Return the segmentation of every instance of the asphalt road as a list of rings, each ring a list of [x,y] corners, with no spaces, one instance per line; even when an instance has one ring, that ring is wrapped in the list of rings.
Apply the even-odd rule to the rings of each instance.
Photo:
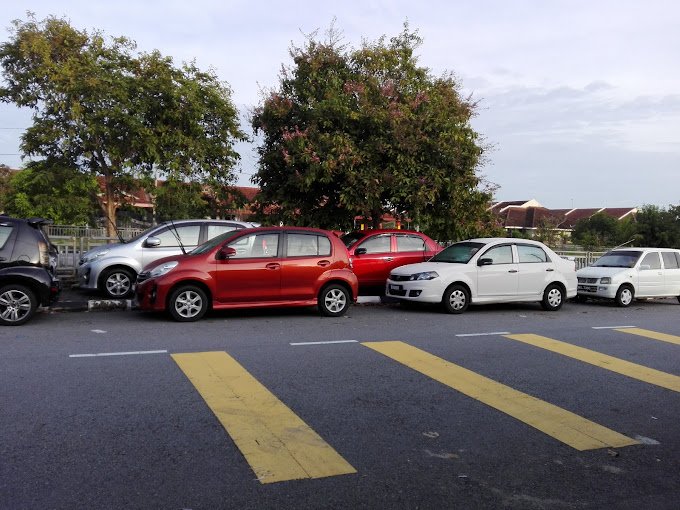
[[[130,311],[41,313],[25,326],[0,328],[0,509],[136,509],[359,508],[678,509],[680,498],[680,389],[680,337],[653,339],[627,327],[680,336],[680,303],[663,299],[622,309],[605,304],[566,304],[560,312],[548,313],[533,305],[474,307],[461,316],[446,315],[433,309],[404,309],[397,306],[356,306],[343,318],[322,318],[313,310],[282,310],[213,314],[198,323],[178,324],[159,316]],[[334,461],[326,463],[331,475],[271,482],[258,466],[276,454],[320,446],[352,469],[346,474],[333,474]],[[284,422],[283,412],[261,393],[270,393],[310,430],[289,426],[278,439],[252,439],[264,451],[255,455],[244,446],[244,435]],[[625,438],[626,445],[575,448],[566,419],[582,419],[586,444],[599,432]],[[187,354],[210,352],[232,361],[225,376],[199,362],[183,367]],[[536,410],[515,418],[507,410],[528,401],[552,405],[545,418]],[[484,389],[479,375],[502,385]],[[220,387],[228,386],[233,393],[220,397]],[[523,394],[507,394],[507,387]]]

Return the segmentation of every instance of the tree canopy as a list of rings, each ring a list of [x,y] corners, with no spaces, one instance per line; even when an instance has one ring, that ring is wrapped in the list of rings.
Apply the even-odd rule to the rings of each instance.
[[[483,150],[481,137],[469,124],[476,107],[475,102],[461,96],[459,84],[451,73],[436,77],[418,64],[415,51],[421,43],[420,37],[405,25],[402,33],[388,40],[384,37],[353,50],[342,45],[336,31],[331,27],[326,41],[318,41],[315,34],[309,37],[303,47],[292,47],[290,53],[294,65],[283,69],[278,88],[269,92],[253,114],[252,125],[263,141],[258,149],[260,168],[252,180],[261,187],[260,210],[283,222],[332,228],[348,228],[357,214],[370,219],[375,227],[386,212],[410,219],[413,223],[439,239],[458,239],[497,230],[494,220],[486,209],[493,193],[478,174]]]
[[[240,158],[234,149],[235,141],[247,139],[239,126],[237,111],[231,100],[231,91],[227,84],[219,81],[213,70],[202,71],[192,62],[176,67],[170,57],[164,57],[160,52],[136,53],[136,43],[124,37],[107,38],[98,31],[90,33],[73,28],[66,20],[53,17],[38,21],[30,15],[28,21],[14,21],[11,40],[0,45],[0,63],[5,83],[0,89],[0,100],[33,109],[33,125],[23,134],[21,148],[26,155],[57,160],[90,175],[101,176],[104,182],[103,213],[114,222],[116,206],[124,201],[122,192],[132,185],[133,180],[150,182],[156,174],[177,180],[196,179],[221,185],[234,183],[235,179],[232,169]]]

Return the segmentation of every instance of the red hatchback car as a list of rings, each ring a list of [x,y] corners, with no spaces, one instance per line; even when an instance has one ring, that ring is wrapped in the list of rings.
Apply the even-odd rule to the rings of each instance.
[[[325,316],[339,316],[345,313],[358,294],[358,281],[351,269],[347,250],[339,238],[330,232],[318,229],[295,227],[260,227],[227,232],[199,246],[188,254],[164,258],[148,266],[138,275],[137,296],[141,310],[167,311],[176,321],[194,321],[199,319],[209,310],[280,306],[317,306]]]
[[[427,260],[443,249],[440,245],[423,233],[414,231],[391,229],[382,229],[351,232],[340,237],[349,251],[354,272],[359,280],[360,294],[365,295],[384,295],[386,281],[392,269],[407,264],[422,262]]]

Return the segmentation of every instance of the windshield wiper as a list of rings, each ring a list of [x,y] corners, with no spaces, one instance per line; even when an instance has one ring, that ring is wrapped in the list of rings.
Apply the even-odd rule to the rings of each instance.
[[[182,252],[185,256],[187,254],[186,250],[182,242],[176,227],[173,220],[170,220],[170,222],[171,228],[169,229],[177,241]]]

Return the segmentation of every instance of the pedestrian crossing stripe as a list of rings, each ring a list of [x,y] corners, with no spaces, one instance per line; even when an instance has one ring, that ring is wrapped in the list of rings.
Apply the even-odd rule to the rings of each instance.
[[[649,338],[674,344],[680,345],[680,337],[678,336],[653,331],[640,328],[627,328],[623,329],[616,329],[615,331],[626,333],[630,334]]]
[[[580,451],[611,447],[621,447],[639,444],[637,441],[557,406],[516,390],[412,346],[398,341],[367,342],[363,345],[464,394],[513,417]]]
[[[199,352],[172,355],[173,359],[195,387],[247,460],[260,482],[264,484],[289,480],[326,477],[354,473],[355,469],[301,419],[260,383],[233,358],[225,352]]]
[[[510,335],[503,335],[507,338],[547,350],[556,353],[638,380],[674,391],[680,392],[680,377],[620,359],[595,351],[535,334],[514,334]]]

